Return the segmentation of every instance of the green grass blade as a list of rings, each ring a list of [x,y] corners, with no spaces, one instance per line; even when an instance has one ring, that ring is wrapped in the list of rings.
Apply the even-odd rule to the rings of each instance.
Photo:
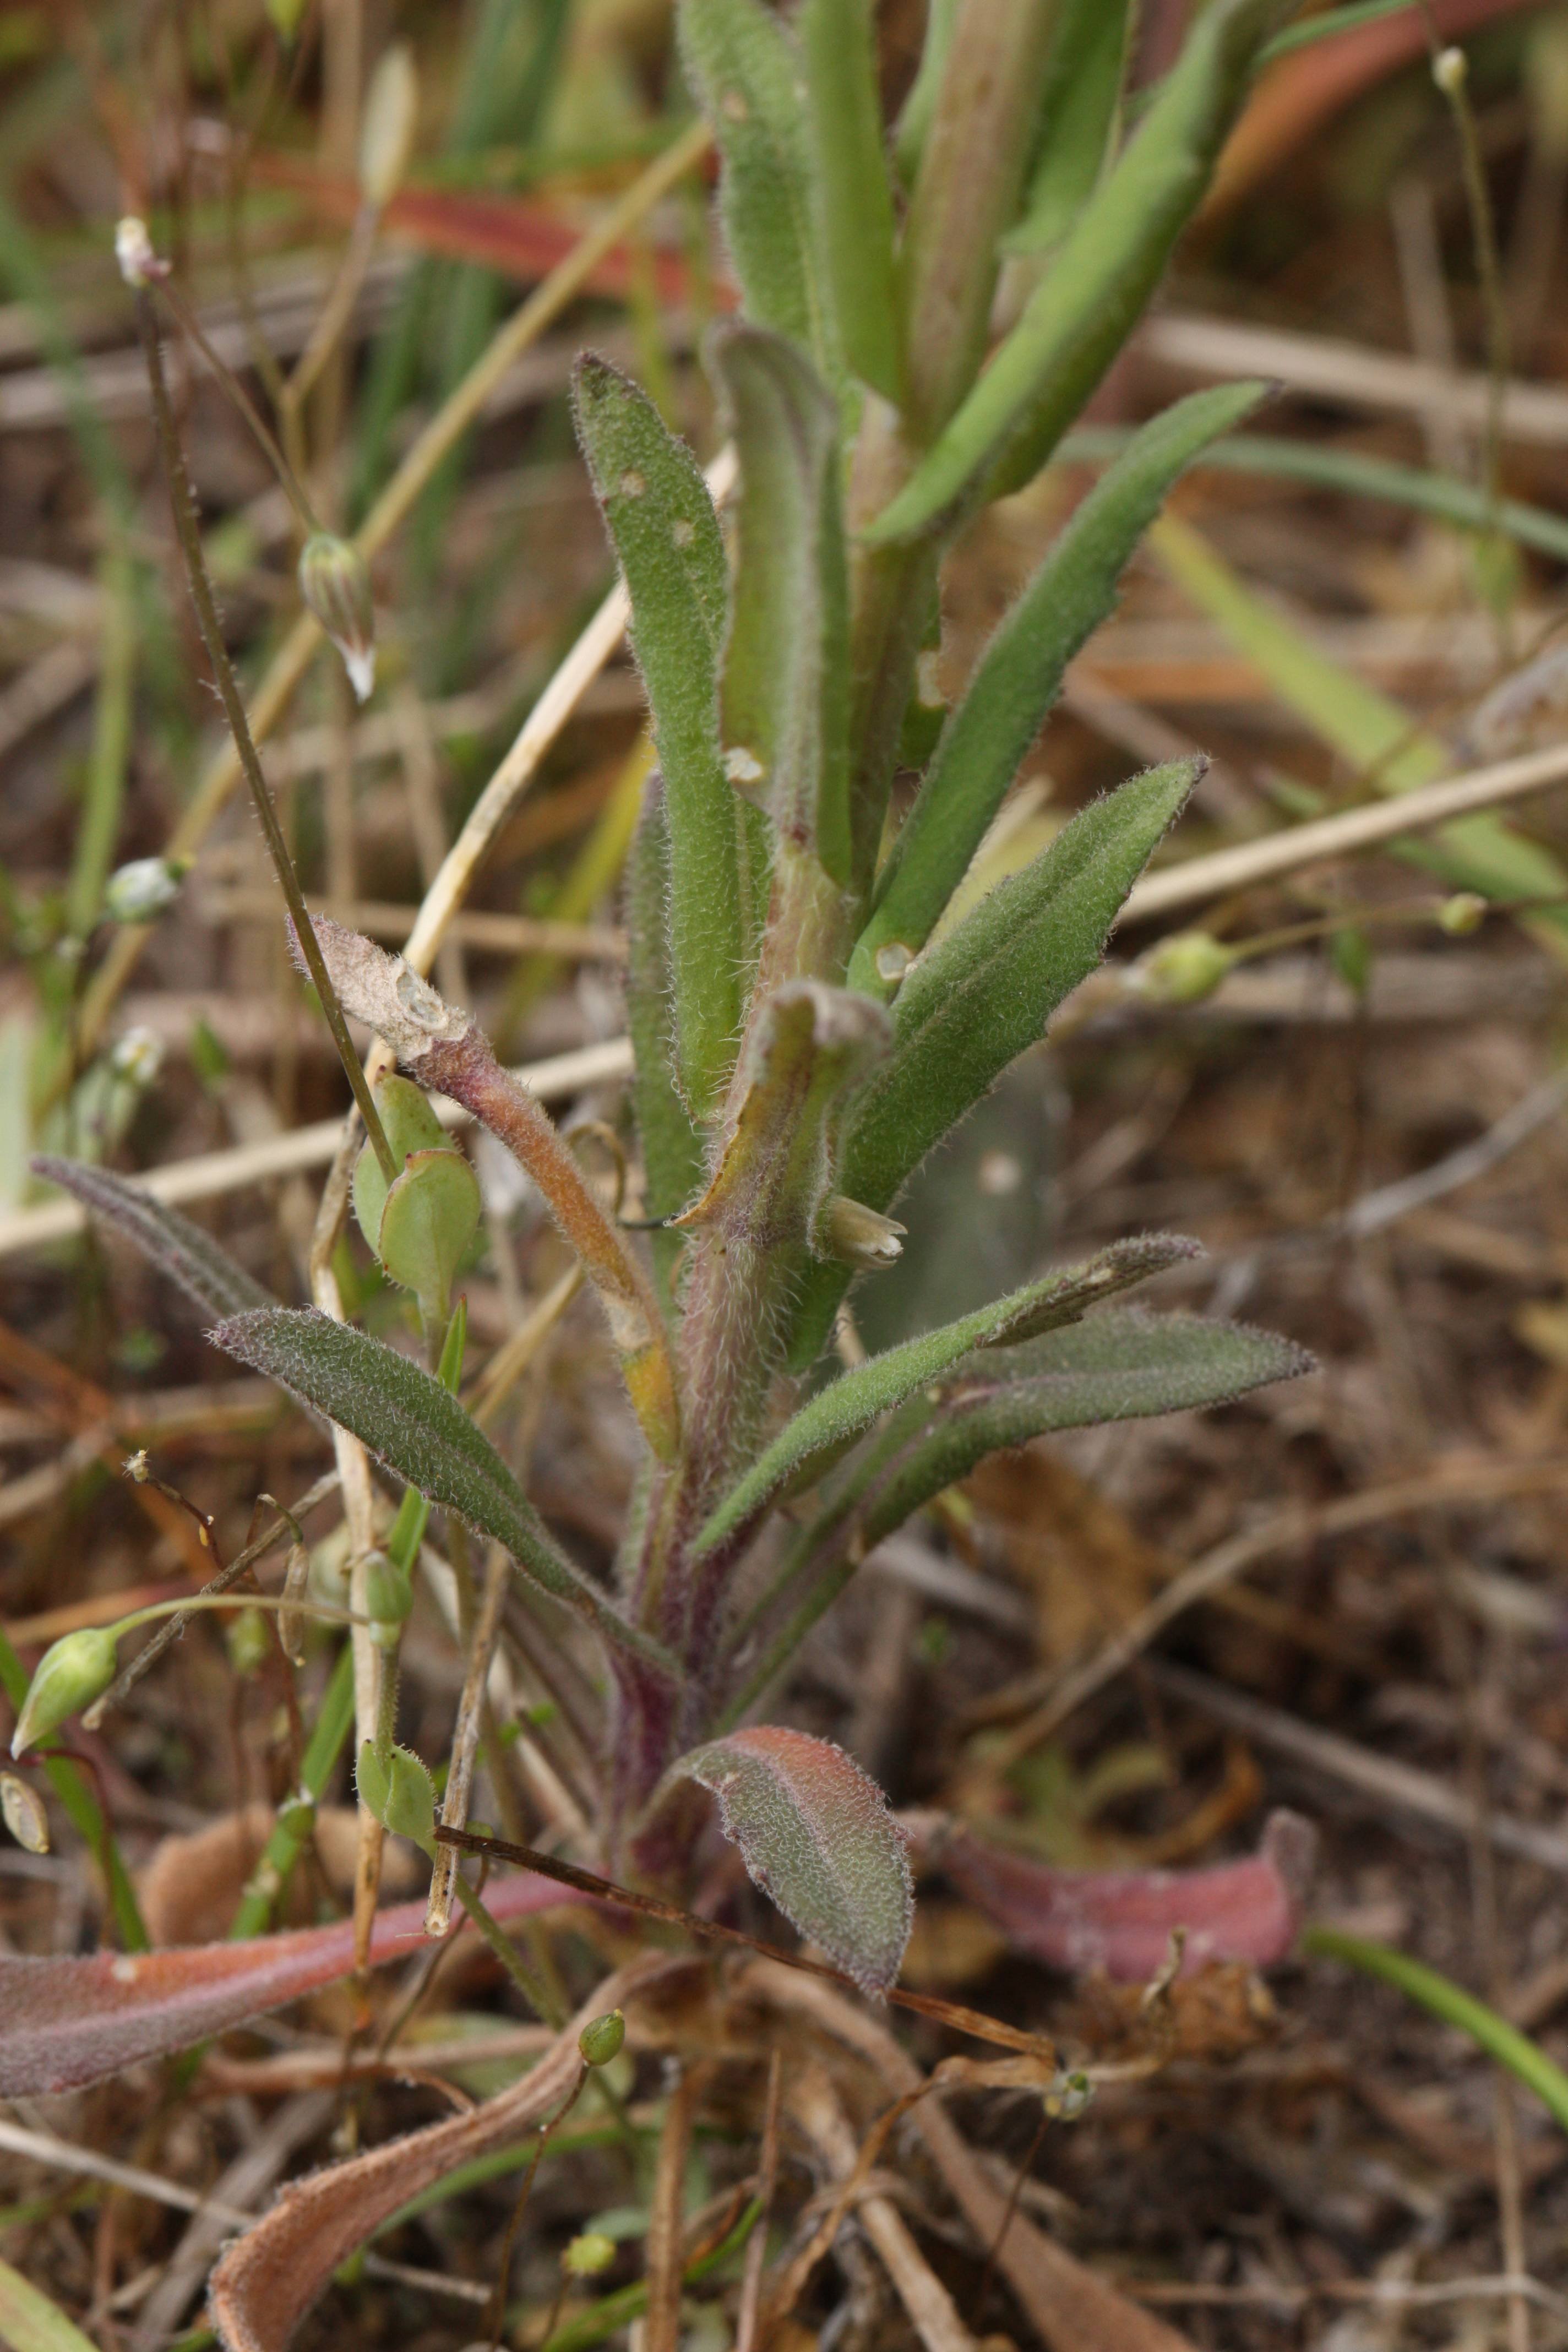
[[[1487,2055],[1509,2070],[1540,2099],[1561,2127],[1568,2132],[1568,2075],[1531,2040],[1493,2009],[1438,1972],[1393,1948],[1326,1927],[1310,1927],[1300,1937],[1301,1950],[1314,1956],[1338,1959],[1392,1986],[1447,2023],[1468,2034]]]
[[[840,491],[842,465],[837,405],[795,346],[777,336],[742,325],[714,337],[709,363],[723,394],[739,464],[736,569],[721,695],[721,729],[727,772],[737,789],[767,809],[777,836],[797,852],[810,852],[841,887],[848,884],[850,861],[848,789],[848,588]]]
[[[1175,583],[1263,672],[1276,694],[1320,740],[1325,741],[1381,793],[1395,795],[1450,773],[1454,761],[1446,746],[1411,719],[1403,708],[1325,655],[1251,583],[1243,580],[1190,525],[1167,515],[1149,533],[1149,546]],[[1397,853],[1457,886],[1500,899],[1560,898],[1568,893],[1568,873],[1553,855],[1491,814],[1480,814],[1443,827],[1431,841],[1402,845]],[[1527,928],[1558,954],[1568,952],[1568,908],[1546,908],[1527,919]]]
[[[847,364],[859,378],[897,405],[903,395],[903,361],[894,270],[894,218],[877,81],[875,47],[868,0],[805,0],[795,19],[806,79],[809,121],[822,212],[823,244]]]
[[[963,698],[951,716],[881,879],[875,910],[854,950],[848,982],[885,998],[892,991],[878,962],[888,950],[899,953],[899,969],[922,948],[960,881],[1058,692],[1066,666],[1112,609],[1121,572],[1180,473],[1215,436],[1226,431],[1257,403],[1265,387],[1247,383],[1191,395],[1142,427],[1075,513],[985,647]]]
[[[91,2342],[50,2298],[5,2262],[0,2260],[0,2341],[12,2347],[12,2352],[93,2352]]]
[[[1082,210],[1056,262],[976,384],[903,488],[866,534],[874,545],[912,538],[953,517],[983,491],[1016,488],[1044,463],[1123,344],[1154,289],[1176,237],[1200,203],[1225,138],[1245,96],[1257,47],[1279,13],[1279,0],[1215,0],[1198,17],[1175,66],[1116,165]]]
[[[719,208],[748,319],[791,337],[810,355],[824,380],[837,388],[843,376],[842,354],[822,237],[823,214],[806,110],[802,61],[795,40],[779,18],[755,0],[682,0],[678,25],[687,75],[713,129],[723,163]]]
[[[1358,497],[1382,500],[1424,513],[1477,534],[1498,530],[1560,562],[1568,563],[1568,520],[1540,507],[1506,498],[1494,503],[1484,488],[1423,468],[1284,436],[1237,434],[1215,443],[1193,461],[1194,470],[1232,470],[1297,481]],[[1058,445],[1058,458],[1063,463],[1114,461],[1133,436],[1125,429],[1090,427],[1073,431]]]
[[[300,1790],[316,1804],[322,1799],[354,1720],[353,1662],[351,1643],[342,1643],[317,1711],[300,1763]],[[310,1834],[311,1823],[302,1817],[285,1813],[277,1822],[240,1900],[229,1930],[230,1939],[244,1940],[266,1933],[279,1895]],[[400,1507],[398,1528],[404,1524],[411,1500],[426,1517],[429,1507],[410,1489]],[[387,1549],[399,1565],[408,1566],[416,1542],[405,1559],[396,1542],[397,1528]]]
[[[647,688],[665,789],[670,851],[670,950],[679,1074],[686,1100],[700,1118],[716,1108],[731,1066],[741,1023],[747,934],[742,892],[742,813],[723,772],[719,734],[718,673],[727,616],[727,568],[718,520],[692,452],[669,433],[646,394],[605,362],[590,355],[580,363],[574,383],[578,433],[632,601],[631,638]]]

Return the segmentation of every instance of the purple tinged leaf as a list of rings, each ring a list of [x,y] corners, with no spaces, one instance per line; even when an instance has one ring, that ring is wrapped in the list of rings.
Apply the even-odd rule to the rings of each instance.
[[[129,1954],[103,1951],[82,1958],[0,1956],[0,2097],[47,2095],[82,2086],[143,2060],[168,2055],[341,1979],[355,1967],[353,1923],[214,1944]],[[425,1898],[380,1913],[374,1927],[369,1960],[374,1967],[427,1949]],[[487,1893],[488,1907],[502,1922],[542,1911],[566,1900],[555,1882],[521,1874],[496,1883]]]
[[[1055,1968],[1078,1972],[1100,1968],[1114,1979],[1135,1982],[1152,1978],[1166,1961],[1173,1930],[1184,1929],[1184,1973],[1217,1960],[1265,1966],[1286,1958],[1294,1944],[1315,1856],[1316,1832],[1301,1816],[1280,1810],[1269,1817],[1258,1853],[1241,1861],[1194,1871],[1074,1871],[1055,1869],[989,1843],[964,1830],[946,1843],[933,1839],[930,1857],[964,1895],[1001,1927],[1016,1948]]]
[[[674,1768],[674,1777],[693,1780],[717,1797],[722,1832],[738,1847],[749,1874],[805,1937],[816,1943],[868,1993],[883,1992],[897,1978],[912,1922],[912,1890],[904,1839],[878,1785],[847,1754],[831,1743],[784,1727],[761,1727],[738,1731],[691,1752]]]

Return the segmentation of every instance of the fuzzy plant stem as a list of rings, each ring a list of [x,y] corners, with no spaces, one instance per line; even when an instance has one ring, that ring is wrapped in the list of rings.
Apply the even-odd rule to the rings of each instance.
[[[305,960],[380,1169],[389,1185],[400,1172],[321,952],[251,735],[243,702],[228,656],[201,543],[195,498],[168,394],[156,315],[151,294],[143,287],[135,295],[137,323],[149,377],[155,427],[169,480],[172,511],[199,626],[238,758]]]

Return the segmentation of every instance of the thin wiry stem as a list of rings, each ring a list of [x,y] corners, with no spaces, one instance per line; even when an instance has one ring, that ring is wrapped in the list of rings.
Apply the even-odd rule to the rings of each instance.
[[[174,520],[200,630],[222,701],[235,747],[308,968],[380,1168],[389,1185],[399,1171],[324,962],[260,763],[225,641],[203,550],[194,493],[168,394],[156,316],[151,294],[143,288],[136,292],[136,318],[150,382],[155,427],[168,476]]]

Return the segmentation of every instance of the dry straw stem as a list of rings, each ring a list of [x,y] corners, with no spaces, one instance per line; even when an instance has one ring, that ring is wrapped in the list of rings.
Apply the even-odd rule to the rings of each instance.
[[[1121,922],[1152,919],[1337,857],[1347,856],[1474,811],[1521,799],[1568,782],[1568,746],[1558,746],[1271,834],[1265,838],[1168,866],[1137,885],[1123,909]],[[332,1157],[342,1125],[334,1118],[254,1146],[237,1147],[167,1165],[144,1180],[154,1197],[174,1204],[216,1197],[264,1180],[322,1165]],[[581,1087],[624,1078],[633,1067],[629,1040],[618,1038],[518,1071],[518,1076],[540,1100],[561,1099]],[[19,1210],[0,1220],[0,1257],[64,1239],[83,1228],[85,1216],[73,1202]],[[458,1124],[456,1113],[442,1112],[446,1123]]]
[[[418,438],[368,515],[353,542],[368,562],[399,528],[447,455],[473,424],[513,362],[574,300],[595,268],[706,153],[711,136],[705,122],[698,122],[651,164],[502,328]],[[257,692],[249,715],[252,738],[259,744],[278,725],[323,636],[319,624],[307,613],[295,621]],[[216,756],[174,831],[165,853],[173,857],[193,857],[240,779],[240,768],[232,746],[226,745]],[[82,1055],[90,1054],[150,933],[147,927],[132,927],[119,937],[82,1002],[78,1035]],[[525,782],[540,754],[522,750],[540,711],[537,706],[454,847],[455,856],[503,775],[521,765]],[[445,927],[438,905],[430,914],[436,936],[418,944],[432,955]],[[600,652],[595,671],[613,651],[625,623],[624,608],[613,635]],[[612,595],[569,658],[604,625]],[[445,913],[448,919],[462,894],[459,887]],[[521,785],[508,785],[506,805]]]

